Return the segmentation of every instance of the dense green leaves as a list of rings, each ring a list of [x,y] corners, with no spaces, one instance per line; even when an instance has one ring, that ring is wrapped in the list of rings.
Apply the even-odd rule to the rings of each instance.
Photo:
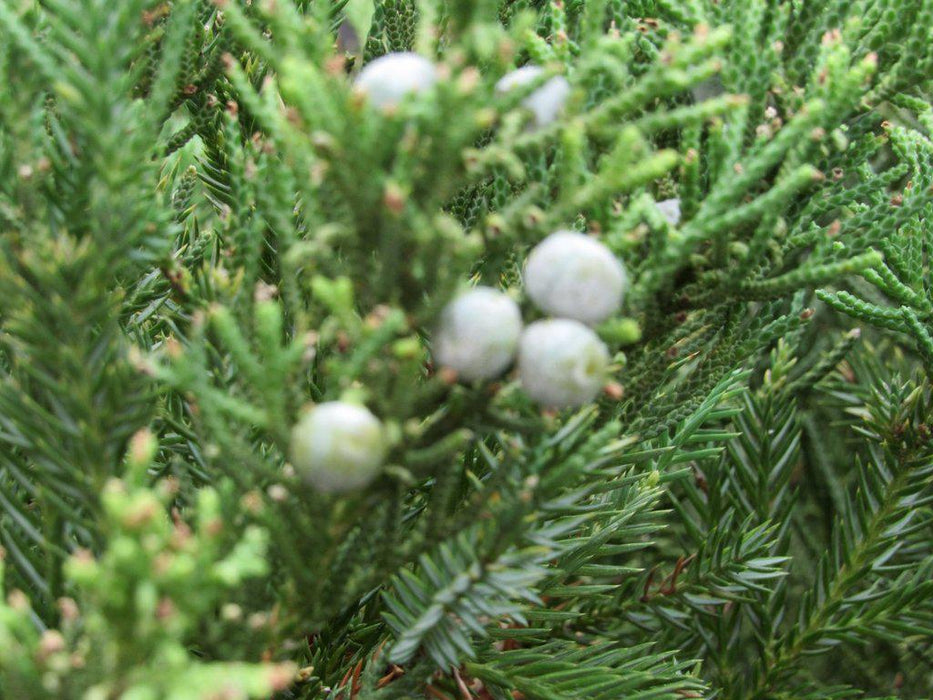
[[[929,276],[933,175],[931,0],[608,0],[443,2],[431,0],[129,0],[0,1],[0,533],[6,602],[0,605],[0,694],[22,697],[201,698],[205,693],[300,698],[807,698],[930,695],[931,584],[933,300]],[[596,402],[575,412],[540,411],[509,371],[493,382],[462,382],[431,360],[431,336],[440,308],[471,282],[501,288],[517,298],[527,323],[539,317],[522,292],[522,264],[530,247],[558,227],[596,235],[625,264],[632,281],[620,314],[596,329],[612,351],[611,380]],[[340,497],[316,492],[288,463],[290,429],[310,403],[339,399],[365,403],[385,427],[389,456],[372,486]],[[437,63],[437,85],[389,110],[376,109],[353,83],[364,62],[408,49]],[[565,77],[573,89],[559,119],[536,127],[522,103],[538,84],[503,93],[496,81],[528,62]]]

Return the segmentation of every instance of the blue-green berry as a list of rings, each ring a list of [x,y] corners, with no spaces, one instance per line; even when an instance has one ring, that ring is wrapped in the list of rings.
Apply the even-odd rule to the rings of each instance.
[[[522,105],[533,113],[535,125],[539,127],[544,126],[556,120],[563,108],[570,94],[571,90],[569,83],[563,76],[555,76],[533,91],[522,101]],[[544,73],[544,69],[539,66],[528,65],[508,73],[497,82],[496,89],[500,94],[521,86],[527,85],[539,79]]]
[[[513,362],[522,328],[521,313],[516,303],[505,293],[486,287],[477,287],[458,296],[444,308],[432,339],[434,360],[441,366],[454,370],[460,378],[469,381],[491,379],[501,374]]]
[[[370,104],[381,109],[396,107],[407,95],[428,90],[437,81],[437,70],[433,63],[420,55],[410,52],[393,52],[380,57],[370,62],[362,69],[355,82],[356,88],[366,95]]]
[[[577,321],[565,319],[551,319],[532,323],[525,330],[520,339],[518,355],[518,372],[521,386],[530,398],[546,407],[561,408],[577,406],[591,402],[605,385],[610,357],[607,347],[591,329]]]
[[[627,275],[622,264],[606,246],[589,236],[572,231],[562,230],[550,235],[534,248],[527,259],[524,275],[524,283],[527,294],[541,310],[553,316],[572,319],[591,325],[598,323],[608,318],[620,308],[628,283]]]
[[[656,207],[668,222],[673,226],[677,226],[681,219],[681,212],[680,201],[677,197],[660,201],[656,203]]]
[[[362,488],[371,482],[381,470],[387,450],[387,441],[382,423],[366,407],[334,400],[317,405],[302,417],[293,428],[291,434],[290,459],[297,473],[316,490],[326,493],[341,493]]]

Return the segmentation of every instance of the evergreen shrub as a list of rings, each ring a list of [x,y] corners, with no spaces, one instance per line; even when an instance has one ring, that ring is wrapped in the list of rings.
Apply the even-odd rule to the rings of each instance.
[[[733,700],[933,697],[933,40],[932,0],[0,0],[0,697],[14,699],[364,698]]]

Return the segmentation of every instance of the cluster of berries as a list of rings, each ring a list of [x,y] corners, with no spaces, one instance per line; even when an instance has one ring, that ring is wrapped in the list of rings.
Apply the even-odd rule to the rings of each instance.
[[[516,359],[521,386],[532,399],[551,408],[575,406],[592,401],[605,383],[610,352],[590,327],[618,311],[628,282],[624,268],[606,247],[584,234],[561,230],[548,236],[529,254],[524,279],[527,295],[538,308],[554,318],[533,322],[524,329],[518,305],[506,293],[480,286],[457,297],[445,307],[432,341],[436,363],[455,372],[460,379],[471,381],[489,380],[503,373]],[[300,419],[292,430],[290,457],[295,468],[310,485],[322,493],[340,493],[361,488],[377,477],[386,456],[387,442],[383,423],[364,406],[334,400],[317,405]],[[392,53],[370,62],[360,73],[354,86],[378,109],[393,109],[407,95],[429,89],[437,80],[437,69],[430,61],[412,52]],[[556,75],[525,97],[521,104],[532,113],[535,126],[544,126],[557,118],[571,90],[565,78]],[[541,80],[545,69],[527,65],[504,76],[495,87],[500,94]]]
[[[359,74],[355,82],[355,88],[365,95],[369,103],[379,109],[393,109],[407,96],[428,90],[438,80],[437,69],[431,61],[417,54],[409,52],[396,52],[387,54],[368,63]],[[532,113],[535,125],[540,127],[552,122],[558,117],[563,106],[570,94],[570,85],[563,76],[554,76],[532,92],[522,101],[522,105]],[[497,82],[496,91],[501,94],[536,82],[546,73],[540,66],[528,65],[508,73]]]
[[[520,384],[529,397],[546,406],[556,408],[576,406],[593,400],[606,382],[610,352],[590,326],[608,318],[620,308],[628,282],[624,266],[604,245],[581,233],[558,230],[532,249],[526,263],[523,282],[529,298],[540,310],[553,316],[524,326],[518,304],[506,293],[487,287],[475,287],[446,304],[433,337],[433,355],[438,364],[457,373],[458,378],[469,381],[490,380],[504,373],[516,360]],[[294,426],[291,439],[291,463],[316,490],[323,492],[344,492],[365,486],[379,473],[387,450],[383,424],[365,407],[335,400],[317,405]]]
[[[609,358],[609,351],[590,326],[605,320],[619,309],[628,283],[624,266],[604,245],[584,234],[562,230],[551,234],[533,249],[527,260],[524,273],[524,285],[528,296],[537,307],[553,318],[534,322],[523,328],[519,306],[505,293],[486,287],[475,288],[457,297],[445,307],[433,339],[434,357],[437,363],[456,372],[459,377],[467,381],[488,380],[500,375],[516,360],[520,383],[529,397],[547,407],[558,408],[577,406],[592,401],[605,384]]]
[[[625,270],[609,250],[588,236],[561,230],[543,241],[530,255],[525,274],[526,289],[531,300],[554,319],[532,323],[524,332],[519,307],[506,295],[489,288],[475,288],[453,301],[445,310],[434,338],[434,357],[440,365],[455,371],[460,378],[469,381],[492,379],[502,373],[518,355],[518,373],[527,395],[546,406],[559,408],[590,402],[602,386],[609,359],[608,350],[588,326],[605,319],[619,308],[626,283]],[[405,96],[429,89],[437,81],[437,69],[430,60],[411,52],[390,53],[369,63],[358,76],[355,85],[377,109],[395,108]],[[557,118],[571,90],[564,77],[554,76],[525,97],[521,104],[532,113],[535,126],[544,126]],[[540,66],[528,65],[507,74],[495,84],[500,94],[541,81],[545,71]]]

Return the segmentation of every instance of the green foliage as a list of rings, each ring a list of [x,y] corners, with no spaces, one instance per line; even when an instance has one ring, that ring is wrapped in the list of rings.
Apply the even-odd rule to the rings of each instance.
[[[887,263],[863,272],[863,282],[851,291],[844,289],[835,292],[821,291],[818,296],[830,306],[863,322],[901,333],[911,338],[928,372],[933,370],[933,342],[928,329],[932,306],[929,292],[928,273],[926,260],[931,245],[928,222],[932,213],[930,193],[933,183],[933,112],[927,102],[902,95],[895,103],[898,107],[915,110],[919,124],[917,130],[891,125],[888,129],[890,145],[900,161],[913,164],[910,170],[897,176],[906,180],[903,189],[891,195],[890,205],[897,208],[893,217],[901,225],[888,228],[889,233],[880,244]]]
[[[197,493],[197,523],[192,527],[176,517],[174,523],[165,505],[173,495],[169,482],[161,482],[157,491],[145,486],[147,469],[158,448],[152,435],[142,432],[133,437],[125,481],[113,479],[105,485],[101,498],[103,513],[100,525],[108,544],[98,557],[82,549],[66,561],[65,570],[76,597],[58,600],[62,615],[62,630],[35,628],[30,607],[22,591],[14,591],[7,604],[0,604],[4,689],[12,697],[64,697],[201,698],[207,688],[226,688],[237,697],[264,697],[288,684],[296,670],[288,664],[253,664],[231,661],[199,662],[187,652],[202,619],[222,602],[228,622],[243,614],[231,597],[245,580],[268,574],[264,532],[249,526],[234,543],[221,517],[218,492],[207,489]]]
[[[933,302],[929,280],[933,179],[932,0],[612,0],[437,2],[432,0],[308,1],[7,0],[0,5],[0,532],[6,602],[0,604],[0,693],[3,697],[136,698],[255,697],[312,698],[726,698],[929,697],[933,692],[933,427]],[[521,264],[531,246],[558,227],[590,232],[624,262],[632,282],[620,313],[597,329],[613,353],[611,381],[596,403],[571,412],[543,412],[524,395],[512,372],[490,383],[461,383],[431,362],[431,331],[443,306],[465,285],[479,283],[511,291],[529,322],[538,315],[521,293]],[[363,402],[386,426],[386,466],[372,486],[340,497],[316,492],[288,463],[290,430],[308,403],[336,400]],[[362,65],[388,52],[410,50],[438,63],[437,85],[387,111],[376,110],[351,82]],[[557,121],[534,129],[521,102],[538,84],[501,94],[494,86],[504,74],[529,62],[566,77],[573,91]],[[675,197],[680,220],[668,220],[655,205]]]

